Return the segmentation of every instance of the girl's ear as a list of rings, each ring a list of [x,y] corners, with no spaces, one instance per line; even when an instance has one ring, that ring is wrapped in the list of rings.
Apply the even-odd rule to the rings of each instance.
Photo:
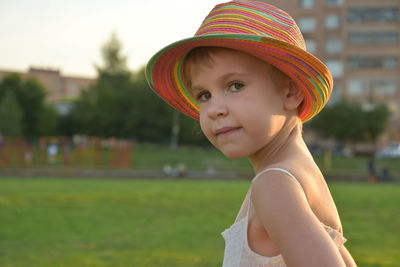
[[[298,109],[304,98],[303,92],[302,91],[299,87],[294,81],[290,79],[290,80],[287,81],[286,86],[285,86],[283,91],[284,95],[283,96],[284,104],[284,108],[288,110],[294,110]]]

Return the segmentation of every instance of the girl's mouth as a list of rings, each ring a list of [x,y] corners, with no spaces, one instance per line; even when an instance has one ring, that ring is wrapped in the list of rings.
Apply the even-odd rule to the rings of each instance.
[[[221,128],[220,128],[215,131],[215,135],[219,138],[224,137],[226,137],[230,135],[235,133],[243,127],[223,127]]]

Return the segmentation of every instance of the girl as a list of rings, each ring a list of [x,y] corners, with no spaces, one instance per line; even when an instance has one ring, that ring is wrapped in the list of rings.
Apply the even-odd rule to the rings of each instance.
[[[341,223],[336,208],[324,179],[307,148],[302,137],[302,124],[317,114],[328,100],[332,87],[332,76],[324,64],[305,50],[304,40],[294,20],[285,12],[267,4],[250,1],[232,1],[215,7],[205,19],[194,37],[179,41],[159,51],[148,63],[146,74],[151,88],[168,103],[183,113],[200,121],[201,129],[212,144],[230,158],[248,157],[256,173],[234,224],[222,233],[226,242],[223,267],[241,266],[355,266],[354,260],[343,244],[347,240],[343,237]]]

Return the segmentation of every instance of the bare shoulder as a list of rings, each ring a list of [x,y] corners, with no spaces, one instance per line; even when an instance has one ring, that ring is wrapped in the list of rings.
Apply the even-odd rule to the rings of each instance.
[[[283,162],[279,165],[285,167],[284,169],[289,171],[292,176],[289,175],[281,171],[268,172],[253,180],[253,183],[256,184],[255,188],[260,186],[260,184],[264,184],[264,194],[273,194],[273,192],[269,192],[269,190],[278,186],[282,187],[279,192],[283,193],[278,197],[298,197],[307,202],[302,202],[309,208],[319,221],[328,226],[341,232],[342,232],[342,228],[340,218],[334,201],[327,184],[321,172],[315,162],[306,159],[302,159],[296,163],[292,162]],[[283,194],[285,191],[287,194]]]
[[[309,207],[306,196],[301,185],[298,181],[293,178],[288,174],[282,171],[272,170],[274,171],[269,171],[262,174],[252,181],[251,186],[251,199],[256,209],[261,209],[265,215],[271,218],[290,216],[301,206],[304,211]]]
[[[258,218],[263,225],[273,241],[276,244],[287,263],[297,264],[297,266],[341,266],[343,261],[337,248],[313,212],[308,202],[306,195],[297,180],[286,173],[281,171],[270,171],[262,174],[252,181],[251,186],[251,200]],[[331,265],[325,265],[327,262],[336,263]]]
[[[272,238],[276,232],[277,240],[287,240],[298,234],[294,230],[300,221],[308,221],[303,218],[313,218],[313,213],[309,205],[305,194],[299,182],[286,173],[281,171],[276,170],[263,173],[254,179],[251,184],[251,199],[257,216]]]
[[[307,199],[306,188],[310,187],[309,182],[303,179],[302,178],[298,179],[299,175],[287,168],[272,167],[268,169],[269,171],[263,173],[252,180],[251,185],[251,190],[253,197],[254,195],[253,201],[255,201],[259,198],[265,200],[268,198],[270,198],[283,201],[288,200],[293,197],[305,200],[306,204],[308,202]],[[276,201],[267,203],[277,205]]]

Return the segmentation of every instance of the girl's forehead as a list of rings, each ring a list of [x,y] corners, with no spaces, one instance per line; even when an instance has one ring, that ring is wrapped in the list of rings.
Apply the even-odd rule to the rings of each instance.
[[[193,92],[194,89],[205,88],[209,85],[213,84],[222,83],[234,79],[249,81],[258,81],[264,83],[268,83],[272,82],[274,88],[278,90],[283,87],[286,82],[291,79],[287,75],[272,65],[253,56],[236,50],[220,48],[221,49],[214,49],[207,52],[207,56],[190,62],[190,67],[188,68],[188,74],[190,83],[188,85],[189,92]],[[204,55],[204,50],[201,54]]]
[[[226,61],[230,63],[236,63],[239,65],[245,63],[248,65],[258,65],[262,64],[269,65],[268,63],[261,60],[253,56],[240,51],[229,49],[219,49],[221,50],[216,50],[211,54],[210,55],[210,59],[211,57],[210,63],[212,63],[218,60],[219,61]]]
[[[252,71],[257,69],[262,68],[268,71],[270,70],[270,64],[259,59],[255,57],[239,51],[228,49],[221,48],[213,50],[207,54],[207,56],[199,58],[191,62],[189,60],[189,66],[190,71],[189,75],[192,76],[204,71],[208,71],[245,72]]]

